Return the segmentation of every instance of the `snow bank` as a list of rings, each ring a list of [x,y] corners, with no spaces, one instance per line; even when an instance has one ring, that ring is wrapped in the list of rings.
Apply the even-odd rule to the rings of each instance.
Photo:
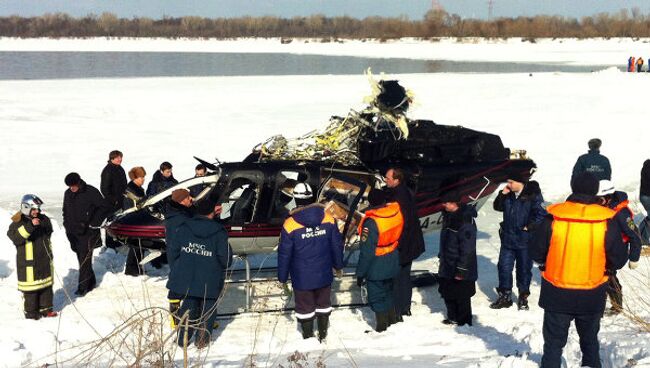
[[[232,40],[202,39],[184,39],[128,38],[48,39],[44,38],[34,39],[0,38],[0,51],[103,51],[144,52],[213,52],[236,53],[282,53],[324,55],[351,56],[378,58],[403,58],[433,60],[564,63],[579,65],[626,65],[628,57],[641,55],[647,48],[648,39],[617,38],[607,39],[537,39],[534,44],[520,38],[498,39],[464,38],[443,38],[430,41],[407,38],[382,42],[375,40],[349,40],[333,42],[322,42],[318,39],[296,39],[287,44],[282,44],[279,38],[258,39],[249,38]]]

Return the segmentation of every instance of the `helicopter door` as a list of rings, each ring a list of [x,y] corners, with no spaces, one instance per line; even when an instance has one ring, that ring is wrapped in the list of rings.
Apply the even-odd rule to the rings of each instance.
[[[335,218],[340,231],[344,236],[346,245],[350,245],[357,241],[357,227],[363,215],[358,210],[359,205],[366,194],[367,184],[352,178],[338,175],[329,178],[324,182],[319,191],[318,202],[324,204],[327,212]]]

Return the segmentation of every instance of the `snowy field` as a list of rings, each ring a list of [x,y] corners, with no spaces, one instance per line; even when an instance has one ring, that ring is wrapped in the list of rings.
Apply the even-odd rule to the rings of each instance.
[[[362,98],[371,92],[365,76],[317,76],[115,79],[36,81],[0,81],[0,173],[0,229],[6,229],[23,193],[36,193],[46,202],[44,207],[55,221],[53,239],[55,262],[55,307],[61,318],[36,321],[23,320],[21,294],[16,290],[15,249],[6,237],[0,237],[0,316],[0,366],[41,366],[58,363],[82,352],[77,346],[104,337],[142,306],[166,307],[166,270],[152,271],[147,277],[131,278],[122,274],[125,255],[96,251],[95,264],[99,287],[83,298],[75,298],[77,263],[60,225],[64,175],[74,170],[95,187],[110,150],[119,149],[125,153],[123,167],[145,166],[148,179],[163,159],[173,163],[175,176],[181,180],[193,174],[194,156],[231,162],[242,159],[254,145],[272,135],[296,136],[323,125],[331,115],[362,107]],[[632,209],[639,213],[638,194],[640,168],[648,153],[647,121],[650,110],[646,103],[650,73],[633,74],[606,69],[592,74],[416,74],[392,76],[415,93],[417,103],[409,116],[499,134],[508,148],[526,149],[539,166],[536,175],[547,201],[561,201],[569,192],[569,177],[576,158],[587,150],[586,140],[598,136],[604,141],[602,151],[612,162],[614,183],[631,195]],[[288,358],[294,351],[308,353],[312,367],[319,358],[329,367],[535,367],[540,361],[543,341],[541,331],[543,311],[536,305],[539,292],[539,274],[535,269],[530,311],[490,310],[488,301],[495,297],[499,215],[487,203],[478,216],[479,287],[473,301],[475,326],[456,328],[443,325],[444,306],[435,288],[414,289],[413,316],[382,334],[368,333],[370,309],[334,311],[328,343],[321,345],[314,339],[302,341],[292,315],[245,316],[222,322],[209,351],[188,350],[192,361],[215,367],[240,367],[252,361],[258,367],[289,365]],[[531,44],[513,41],[456,44],[450,40],[425,45],[415,41],[385,44],[281,44],[276,40],[227,42],[167,41],[58,41],[0,40],[0,50],[102,50],[159,49],[215,51],[243,50],[370,56],[392,56],[447,59],[548,61],[618,66],[647,45],[641,41],[547,41]],[[603,318],[600,336],[604,367],[650,366],[650,336],[624,316]],[[638,270],[624,269],[620,274],[629,310],[648,321],[650,314],[644,303],[650,283],[650,263],[644,257]],[[413,268],[436,270],[438,233],[427,235],[427,252]],[[569,368],[580,364],[579,340],[573,328],[564,354]],[[182,366],[183,356],[178,351],[173,358]],[[438,47],[450,50],[441,58]],[[106,361],[96,360],[95,366],[106,366]]]

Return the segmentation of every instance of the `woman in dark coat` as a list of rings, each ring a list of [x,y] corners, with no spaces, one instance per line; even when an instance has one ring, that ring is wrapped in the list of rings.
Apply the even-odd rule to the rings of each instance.
[[[472,325],[471,297],[476,293],[475,283],[478,277],[477,271],[476,240],[477,229],[474,220],[477,215],[475,208],[471,205],[460,204],[460,196],[456,193],[447,193],[441,198],[445,211],[443,218],[443,226],[440,237],[439,291],[447,308],[447,319],[443,320],[443,324],[457,325],[461,326],[467,324]]]
[[[131,180],[127,185],[124,195],[124,210],[132,207],[145,198],[145,192],[143,188],[146,172],[143,167],[133,167],[128,174]],[[143,256],[141,248],[137,250],[132,247],[129,247],[125,268],[125,275],[138,276],[144,274],[144,269],[139,264]]]

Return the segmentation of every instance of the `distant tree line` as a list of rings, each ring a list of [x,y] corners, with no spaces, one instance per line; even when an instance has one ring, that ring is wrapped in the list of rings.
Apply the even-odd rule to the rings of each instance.
[[[177,18],[167,17],[156,20],[148,18],[120,18],[110,13],[76,18],[60,13],[27,18],[18,16],[0,17],[0,36],[29,38],[34,37],[122,37],[211,38],[262,37],[280,37],[287,38],[300,37],[328,39],[334,38],[361,39],[369,38],[380,39],[390,39],[404,37],[485,37],[492,38],[521,37],[534,39],[539,37],[578,38],[603,37],[650,37],[650,16],[642,14],[637,8],[612,14],[604,13],[579,19],[557,16],[546,16],[501,18],[490,20],[464,19],[457,15],[440,10],[430,10],[422,20],[411,20],[405,17],[386,18],[382,17],[370,17],[363,19],[317,15],[290,18],[264,17],[218,18],[214,19],[191,16]]]

